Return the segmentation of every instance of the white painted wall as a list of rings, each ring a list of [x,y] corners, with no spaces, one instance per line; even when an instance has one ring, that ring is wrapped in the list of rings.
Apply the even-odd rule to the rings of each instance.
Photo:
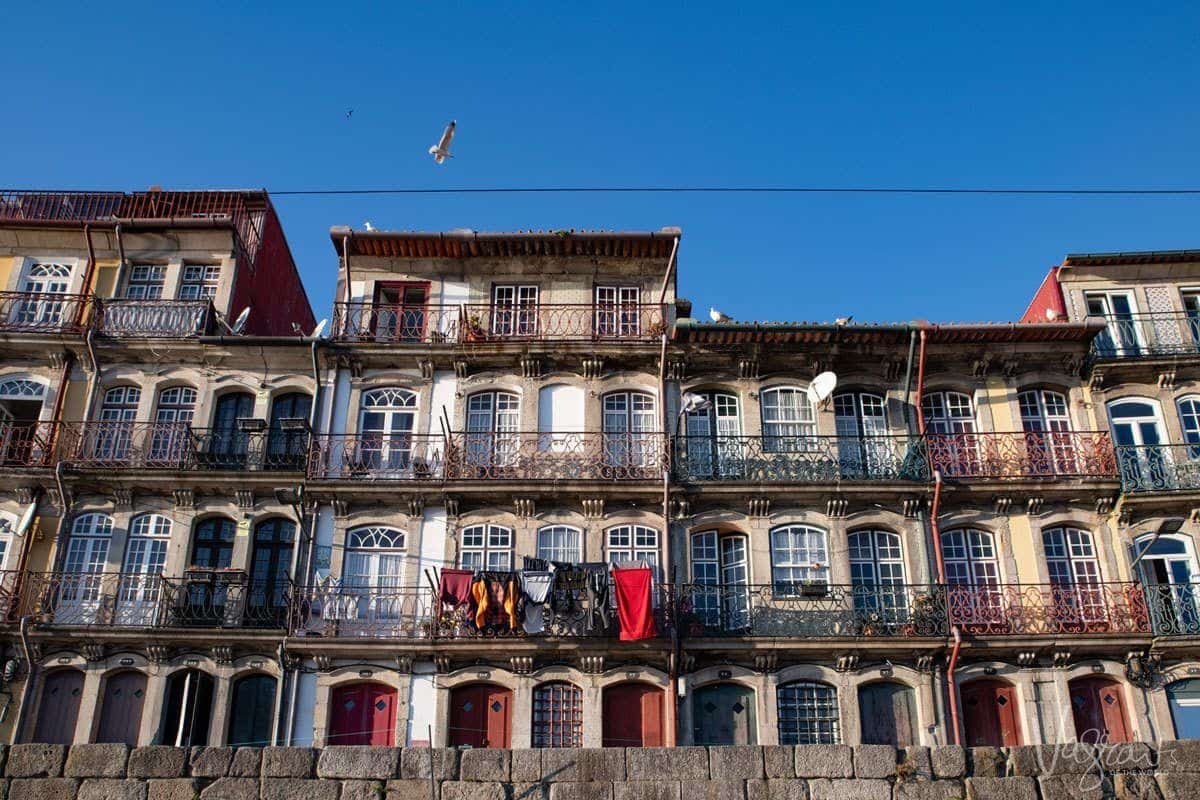
[[[313,673],[299,673],[297,676],[299,680],[295,712],[295,721],[291,746],[312,747],[314,740],[314,709],[316,704],[317,684],[317,675]]]
[[[411,677],[409,726],[406,744],[411,746],[418,742],[423,744],[428,743],[431,729],[433,736],[432,742],[437,740],[438,730],[436,715],[436,690],[435,683],[436,673],[432,662],[416,662],[413,667],[413,673]]]
[[[453,371],[436,371],[433,375],[433,381],[431,395],[430,420],[429,432],[434,433],[440,433],[442,429],[439,422],[443,417],[443,407],[450,421],[452,433],[457,426],[455,418],[455,397],[457,390],[457,377]]]

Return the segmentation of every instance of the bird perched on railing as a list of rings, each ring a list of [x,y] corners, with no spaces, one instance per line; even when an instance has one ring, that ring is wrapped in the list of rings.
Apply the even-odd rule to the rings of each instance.
[[[710,306],[710,317],[713,322],[722,323],[729,323],[734,321],[730,316]]]

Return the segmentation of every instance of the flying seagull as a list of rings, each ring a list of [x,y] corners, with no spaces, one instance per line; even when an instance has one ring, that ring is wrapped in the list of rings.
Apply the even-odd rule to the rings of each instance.
[[[353,109],[349,109],[346,113],[346,118],[349,119],[351,118],[354,111]]]
[[[451,142],[455,133],[456,121],[452,120],[445,129],[438,144],[430,147],[428,151],[433,156],[436,163],[441,164],[448,158],[452,157],[449,151]]]
[[[734,321],[731,317],[724,313],[710,306],[710,317],[713,322],[722,323],[728,323]]]

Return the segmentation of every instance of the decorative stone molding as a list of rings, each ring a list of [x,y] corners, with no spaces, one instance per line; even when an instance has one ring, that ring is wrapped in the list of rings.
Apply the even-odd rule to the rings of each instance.
[[[1121,506],[1118,518],[1118,523],[1123,526],[1129,526],[1133,520],[1133,507],[1127,504]]]
[[[668,361],[667,365],[666,374],[668,380],[676,382],[686,380],[687,374],[687,360],[677,359]]]
[[[831,363],[829,359],[814,357],[809,363],[809,369],[814,377],[817,375],[830,370],[831,366]]]
[[[774,672],[778,667],[778,658],[775,652],[764,653],[756,654],[754,658],[754,667],[757,672],[764,674]]]
[[[80,649],[85,659],[90,663],[95,663],[103,660],[106,655],[106,647],[104,644],[95,642],[86,642],[81,645]]]
[[[412,671],[413,659],[411,655],[397,655],[395,659],[397,667],[397,671],[403,674],[411,674]]]
[[[1102,516],[1110,514],[1115,504],[1116,498],[1112,496],[1103,496],[1096,499],[1095,504],[1095,513]]]
[[[212,648],[212,656],[214,661],[218,664],[231,664],[233,661],[233,650],[232,646],[226,645],[217,645]]]
[[[582,363],[583,375],[585,379],[592,380],[599,379],[604,374],[604,359],[598,356],[590,356],[583,358]]]
[[[1052,654],[1052,663],[1055,668],[1061,669],[1065,669],[1071,664],[1071,651],[1063,649],[1055,649]]]
[[[1093,367],[1088,380],[1088,386],[1091,391],[1099,391],[1103,388],[1105,377],[1104,371],[1098,367]]]
[[[604,672],[605,664],[605,656],[582,656],[580,659],[580,668],[584,673],[593,674],[600,674]]]
[[[131,488],[114,488],[112,491],[112,502],[114,509],[126,511],[132,510],[133,504],[133,493]]]
[[[359,381],[362,379],[363,371],[363,363],[361,359],[354,357],[347,358],[346,366],[350,373],[352,380]]]
[[[530,656],[513,656],[509,658],[510,670],[515,674],[530,674],[533,670],[533,665],[534,659]]]
[[[540,358],[531,356],[525,356],[520,359],[521,376],[526,379],[535,379],[540,377],[542,371]]]
[[[418,363],[422,378],[425,380],[432,380],[435,369],[434,362],[430,359],[420,359]]]
[[[419,495],[413,495],[408,500],[408,516],[411,518],[419,518],[423,516],[425,504],[424,496]]]
[[[445,654],[434,654],[433,659],[436,672],[440,674],[444,674],[449,672],[451,667],[451,659],[449,655]]]
[[[173,654],[172,648],[159,644],[150,644],[145,647],[147,659],[152,663],[157,664],[162,664],[169,663]]]
[[[21,505],[26,506],[33,502],[36,492],[35,487],[27,486],[19,486],[15,488],[17,502]]]
[[[672,514],[674,519],[684,519],[691,516],[691,504],[689,498],[682,496],[677,496],[672,498],[671,502]]]
[[[239,509],[249,511],[255,509],[255,497],[252,489],[236,489],[235,494]]]
[[[1026,501],[1027,513],[1031,515],[1037,515],[1041,514],[1044,503],[1044,498],[1037,496],[1030,496]]]
[[[45,496],[50,505],[54,507],[61,514],[70,503],[72,498],[70,487],[65,487],[66,495],[65,499],[60,493],[57,487],[52,487],[45,490]]]
[[[1010,512],[1012,503],[1012,498],[1008,496],[996,496],[993,500],[994,513],[998,515],[1006,515]]]
[[[759,362],[757,357],[753,356],[743,357],[738,359],[737,366],[738,375],[740,379],[758,380],[759,376]]]
[[[827,508],[827,516],[831,518],[845,517],[848,510],[849,501],[844,498],[836,497],[828,499],[826,504]]]
[[[915,661],[916,669],[920,672],[928,674],[932,672],[934,668],[940,660],[940,654],[925,653],[917,656]]]
[[[972,376],[976,378],[986,378],[990,370],[993,356],[985,353],[980,357],[972,361],[971,368]]]
[[[516,516],[523,518],[533,517],[536,512],[536,505],[534,497],[516,497],[513,502]]]
[[[1061,362],[1062,370],[1066,374],[1077,377],[1081,375],[1085,362],[1083,355],[1069,354],[1063,357]]]
[[[1189,513],[1189,521],[1193,523],[1200,521],[1200,508],[1192,508]]]
[[[1018,666],[1026,668],[1036,666],[1038,661],[1037,652],[1029,650],[1031,651],[1019,651],[1017,654],[1017,660]]]
[[[584,516],[590,519],[603,519],[605,512],[605,499],[602,497],[583,498],[582,505]]]
[[[176,509],[187,510],[195,509],[196,505],[195,491],[190,488],[178,488],[173,490],[173,497]]]
[[[916,518],[922,509],[924,502],[923,498],[907,498],[902,501],[902,512],[904,517],[911,519]]]
[[[770,512],[770,499],[767,497],[751,497],[748,501],[748,512],[750,517],[755,518],[761,518],[769,516]]]
[[[1019,370],[1020,364],[1020,359],[1011,358],[1003,361],[1001,368],[1003,377],[1008,378],[1014,378]]]
[[[457,379],[462,380],[468,377],[469,373],[469,365],[466,359],[456,359],[453,363],[454,371]]]
[[[844,654],[837,657],[835,663],[835,669],[839,672],[843,673],[853,671],[858,668],[860,661],[860,656],[857,654]]]
[[[899,381],[906,371],[907,363],[905,360],[894,358],[888,358],[883,363],[885,379],[889,382],[894,382]]]
[[[1176,379],[1176,374],[1175,370],[1164,370],[1158,374],[1157,383],[1159,387],[1169,389],[1174,387]]]
[[[350,504],[348,499],[338,497],[334,497],[331,502],[335,518],[343,519],[348,516]]]
[[[314,656],[314,660],[316,667],[319,672],[326,673],[330,671],[332,666],[332,658],[327,654],[318,654]]]
[[[443,503],[447,517],[453,519],[458,517],[460,512],[460,503],[459,498],[447,495],[443,497]]]

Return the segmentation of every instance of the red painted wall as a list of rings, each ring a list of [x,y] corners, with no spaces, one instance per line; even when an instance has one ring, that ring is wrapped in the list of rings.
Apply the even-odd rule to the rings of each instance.
[[[298,323],[304,334],[309,335],[315,326],[316,321],[277,215],[269,202],[262,219],[262,242],[254,264],[239,264],[232,289],[232,301],[229,318],[234,320],[247,305],[253,307],[244,332],[249,335],[294,336],[292,322]]]
[[[1061,287],[1057,278],[1059,267],[1052,267],[1034,296],[1029,306],[1020,319],[1021,322],[1034,322],[1067,321],[1066,309]],[[1047,311],[1052,311],[1055,316],[1054,320],[1047,315]]]

